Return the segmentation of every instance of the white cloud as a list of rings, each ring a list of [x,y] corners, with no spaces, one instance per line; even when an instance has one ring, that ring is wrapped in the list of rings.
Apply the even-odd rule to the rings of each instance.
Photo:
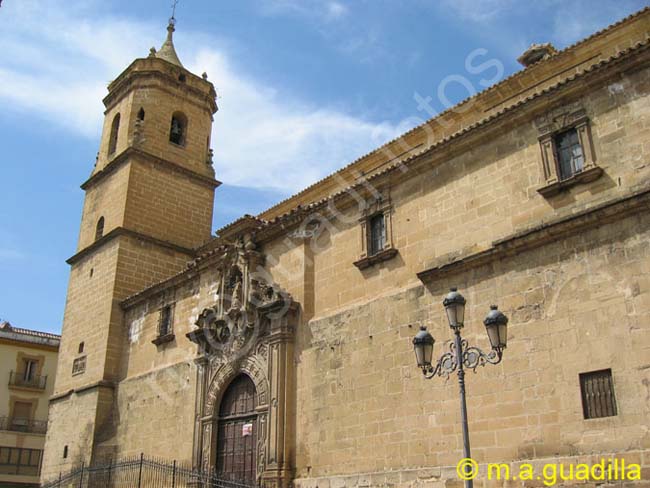
[[[265,14],[270,15],[287,14],[298,15],[324,21],[330,21],[342,18],[348,13],[349,9],[346,5],[338,1],[308,0],[260,0],[260,11]]]
[[[338,2],[329,2],[327,5],[327,11],[330,18],[338,18],[343,16],[347,14],[348,8],[344,5]]]
[[[7,248],[0,248],[0,262],[11,262],[21,260],[25,257],[24,253],[15,249]]]
[[[199,52],[190,66],[198,72],[200,67],[215,75],[220,98],[219,102],[220,110],[215,117],[213,140],[217,177],[228,183],[243,186],[269,186],[284,189],[297,190],[331,172],[397,133],[392,125],[371,123],[331,109],[314,107],[293,99],[285,94],[281,96],[275,90],[259,86],[254,80],[248,79],[235,72],[224,54],[208,49]]]
[[[451,12],[458,17],[476,22],[484,22],[489,21],[502,14],[513,6],[514,0],[443,0],[441,5],[443,9]]]
[[[553,22],[553,29],[552,38],[560,45],[566,45],[574,43],[624,17],[627,13],[621,7],[622,5],[617,2],[600,2],[596,7],[592,2],[581,0],[579,1],[558,3],[556,7]],[[633,7],[631,11],[637,9]]]
[[[290,93],[277,91],[239,71],[229,60],[228,53],[206,34],[184,31],[180,25],[176,34],[177,51],[187,67],[195,73],[208,72],[220,95],[220,110],[215,117],[213,140],[217,178],[234,185],[272,188],[293,192],[315,181],[397,134],[397,128],[387,123],[375,123],[332,109],[292,98]],[[164,27],[100,15],[94,18],[89,15],[89,8],[71,11],[67,3],[39,0],[24,0],[2,6],[5,23],[0,33],[0,48],[5,55],[0,60],[0,100],[5,108],[29,112],[32,116],[48,120],[63,128],[98,140],[101,127],[103,107],[101,100],[106,93],[106,84],[137,57],[146,56],[151,45],[160,45],[165,35]],[[337,7],[333,7],[338,16],[343,14]]]

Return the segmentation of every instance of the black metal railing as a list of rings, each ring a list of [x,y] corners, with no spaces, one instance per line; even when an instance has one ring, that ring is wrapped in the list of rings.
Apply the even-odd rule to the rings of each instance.
[[[27,375],[23,372],[10,371],[9,386],[16,386],[35,389],[44,390],[46,386],[47,380],[47,375],[37,375],[35,374]]]
[[[116,462],[110,461],[104,464],[81,465],[66,473],[60,473],[57,479],[46,481],[41,488],[92,488],[96,487],[119,488],[254,488],[258,483],[239,482],[225,479],[215,472],[206,472],[195,469],[188,465],[174,461],[170,462],[162,459],[148,458],[141,454],[140,456],[125,458]]]
[[[2,416],[0,419],[0,430],[21,432],[45,434],[47,429],[47,420],[35,420],[26,418]]]

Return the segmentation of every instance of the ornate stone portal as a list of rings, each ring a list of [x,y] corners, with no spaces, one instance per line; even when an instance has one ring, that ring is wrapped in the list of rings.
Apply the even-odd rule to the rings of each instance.
[[[233,379],[242,373],[248,375],[256,387],[257,479],[259,485],[267,487],[288,487],[292,479],[294,395],[293,337],[298,318],[298,307],[289,294],[270,282],[268,275],[262,267],[263,259],[250,238],[246,237],[236,243],[219,248],[219,283],[214,305],[204,309],[195,323],[198,328],[186,335],[199,346],[195,437],[193,458],[195,465],[205,471],[213,471],[216,467],[217,425],[221,400],[224,392]]]

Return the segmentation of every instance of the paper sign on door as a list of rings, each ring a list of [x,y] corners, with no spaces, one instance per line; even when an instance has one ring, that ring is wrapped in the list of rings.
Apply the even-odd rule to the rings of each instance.
[[[251,423],[247,423],[242,425],[242,436],[251,436],[252,434],[253,428],[253,424]]]

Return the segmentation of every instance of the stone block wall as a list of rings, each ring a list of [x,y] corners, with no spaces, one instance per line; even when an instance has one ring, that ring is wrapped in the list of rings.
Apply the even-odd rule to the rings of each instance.
[[[473,457],[481,464],[608,453],[646,452],[650,447],[650,432],[642,427],[650,422],[650,406],[647,401],[650,378],[647,362],[650,355],[650,281],[646,276],[650,267],[650,218],[641,214],[549,245],[541,250],[526,252],[502,261],[410,289],[319,320],[312,320],[301,332],[310,336],[311,347],[298,351],[297,486],[311,486],[312,477],[322,486],[363,486],[362,481],[342,481],[345,475],[389,472],[401,477],[411,470],[455,465],[462,454],[457,378],[425,380],[416,366],[411,341],[420,324],[428,325],[437,342],[434,356],[439,357],[451,335],[441,302],[450,285],[458,285],[468,301],[464,336],[474,345],[490,349],[482,320],[493,302],[510,317],[509,342],[502,364],[483,368],[467,376],[469,418]],[[619,415],[584,421],[578,374],[608,368],[612,370]],[[397,486],[417,486],[412,479]]]
[[[212,223],[212,210],[214,198],[214,188],[212,184],[191,177],[159,163],[137,158],[132,165],[124,221],[125,227],[154,238],[190,249],[197,248],[210,239]]]

